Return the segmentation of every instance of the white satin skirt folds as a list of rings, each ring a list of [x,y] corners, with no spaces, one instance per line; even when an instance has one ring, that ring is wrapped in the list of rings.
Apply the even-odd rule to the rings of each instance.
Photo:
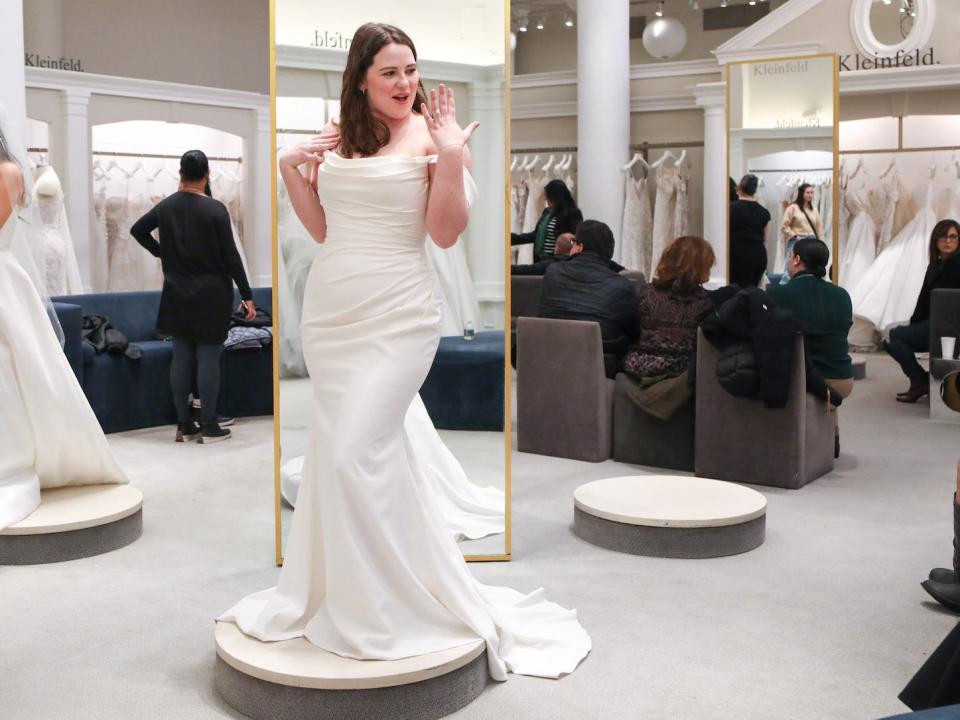
[[[349,160],[330,154],[320,167],[318,185],[327,218],[328,236],[312,266],[305,288],[302,333],[304,355],[313,387],[315,416],[283,566],[277,586],[246,598],[219,619],[234,622],[247,634],[268,642],[302,636],[325,650],[350,658],[392,660],[443,650],[484,639],[492,678],[504,681],[507,671],[553,678],[571,672],[590,649],[590,641],[574,612],[543,599],[541,589],[527,595],[505,588],[483,586],[473,578],[431,494],[429,476],[404,430],[404,418],[431,365],[439,342],[441,315],[434,278],[424,247],[429,158],[391,156]]]
[[[35,510],[40,502],[40,490],[67,486],[128,482],[112,456],[101,428],[63,352],[35,286],[10,249],[19,220],[13,213],[0,230],[0,394],[0,530],[22,520]]]

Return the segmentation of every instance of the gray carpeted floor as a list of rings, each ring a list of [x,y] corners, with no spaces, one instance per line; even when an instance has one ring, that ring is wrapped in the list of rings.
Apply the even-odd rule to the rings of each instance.
[[[593,639],[594,650],[575,673],[559,681],[511,676],[509,682],[492,686],[474,703],[454,716],[460,720],[527,718],[875,718],[903,710],[896,693],[958,619],[929,602],[918,584],[930,567],[950,562],[951,506],[960,426],[929,421],[925,402],[909,407],[892,399],[905,385],[890,360],[877,356],[841,413],[843,454],[835,472],[798,491],[763,490],[769,502],[766,544],[746,555],[712,560],[664,560],[623,555],[586,545],[570,533],[573,488],[588,480],[646,470],[609,462],[597,465],[522,454],[513,457],[513,562],[471,566],[481,581],[528,590],[543,585],[552,600],[576,609]],[[0,716],[13,719],[192,718],[240,717],[221,702],[212,686],[213,618],[245,594],[273,584],[272,425],[263,419],[237,423],[234,440],[210,446],[174,445],[171,428],[110,436],[119,459],[144,495],[144,536],[135,544],[105,556],[49,566],[0,568]]]

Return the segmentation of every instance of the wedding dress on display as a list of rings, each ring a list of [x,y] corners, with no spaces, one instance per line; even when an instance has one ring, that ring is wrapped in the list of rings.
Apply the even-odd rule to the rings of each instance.
[[[643,272],[647,278],[651,278],[650,261],[652,246],[652,214],[646,178],[635,179],[628,173],[625,179],[625,199],[621,239],[622,246],[620,262],[625,268]]]
[[[866,189],[861,182],[855,185],[848,183],[843,204],[853,216],[848,229],[844,250],[842,254],[839,269],[840,284],[847,288],[854,287],[876,258],[875,244],[876,240],[876,227],[867,209],[868,201]]]
[[[64,200],[59,183],[54,177],[55,185],[50,185],[51,193],[44,192],[44,185],[50,181],[51,169],[37,181],[34,187],[33,199],[36,204],[39,223],[38,230],[39,249],[47,294],[52,297],[64,295],[81,294],[84,290],[64,207]]]
[[[688,190],[689,180],[689,175],[684,172],[685,168],[682,164],[678,163],[676,185],[677,190],[674,214],[674,228],[673,230],[674,238],[685,236],[688,234],[689,202]]]
[[[655,273],[662,252],[677,236],[675,232],[676,213],[679,179],[679,170],[674,166],[667,166],[665,162],[657,167],[656,178],[656,195],[653,214],[652,247],[649,267],[651,274]]]
[[[907,323],[912,314],[921,289],[929,258],[928,253],[929,241],[936,218],[933,208],[933,182],[932,177],[926,187],[924,205],[914,218],[880,251],[874,261],[850,291],[855,318],[860,318],[872,324],[884,336],[894,326]]]
[[[484,639],[491,677],[504,681],[507,671],[553,678],[572,671],[590,649],[590,640],[572,612],[544,599],[542,589],[526,595],[510,589],[482,585],[473,578],[431,492],[428,473],[404,429],[404,419],[430,367],[439,343],[441,315],[434,276],[424,249],[429,157],[384,156],[347,160],[329,152],[320,167],[318,180],[327,220],[327,238],[310,270],[304,299],[303,344],[314,393],[314,412],[303,478],[277,587],[247,597],[219,619],[236,622],[244,633],[264,641],[303,637],[326,650],[349,658],[394,660],[443,650]]]
[[[12,251],[16,233],[24,232],[14,211],[0,229],[0,339],[0,426],[4,429],[0,436],[0,529],[22,520],[36,509],[40,501],[40,490],[71,485],[126,483],[126,479],[114,460],[102,431],[60,346],[38,292]]]
[[[296,216],[282,182],[279,189],[278,208],[278,290],[280,305],[280,327],[281,343],[279,347],[281,376],[306,377],[307,373],[302,351],[300,329],[304,288],[310,267],[319,250],[319,244],[314,241]]]

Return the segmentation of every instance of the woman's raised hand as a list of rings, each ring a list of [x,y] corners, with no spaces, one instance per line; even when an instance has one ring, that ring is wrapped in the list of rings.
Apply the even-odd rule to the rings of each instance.
[[[278,154],[278,162],[280,166],[295,168],[307,162],[316,163],[322,162],[324,153],[329,150],[334,150],[340,145],[340,137],[339,128],[334,128],[284,149]]]
[[[430,108],[425,103],[421,104],[421,112],[426,122],[428,130],[438,152],[450,147],[461,148],[466,145],[475,130],[479,125],[478,121],[471,123],[465,128],[461,128],[457,122],[453,89],[447,88],[442,84],[436,89],[430,90]]]

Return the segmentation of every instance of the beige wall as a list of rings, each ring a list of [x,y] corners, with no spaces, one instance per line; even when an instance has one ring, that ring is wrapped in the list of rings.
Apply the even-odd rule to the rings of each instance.
[[[517,33],[517,42],[515,56],[515,74],[523,74],[575,69],[577,63],[576,28],[567,28],[556,18],[540,32],[531,26],[527,33]],[[687,32],[687,43],[685,49],[672,61],[703,59],[711,58],[714,49],[740,32],[743,28],[702,32],[702,12],[690,10],[686,3],[670,2],[667,15],[681,21]],[[650,56],[643,47],[642,40],[638,38],[630,41],[630,64],[643,64],[664,62]],[[652,6],[643,6],[641,14],[646,14],[649,22],[655,19]],[[783,4],[787,0],[770,0],[771,11]]]
[[[269,91],[269,0],[166,0],[162,2],[132,2],[125,0],[28,0],[25,4],[25,52],[80,59],[86,72],[256,92],[266,95]]]

